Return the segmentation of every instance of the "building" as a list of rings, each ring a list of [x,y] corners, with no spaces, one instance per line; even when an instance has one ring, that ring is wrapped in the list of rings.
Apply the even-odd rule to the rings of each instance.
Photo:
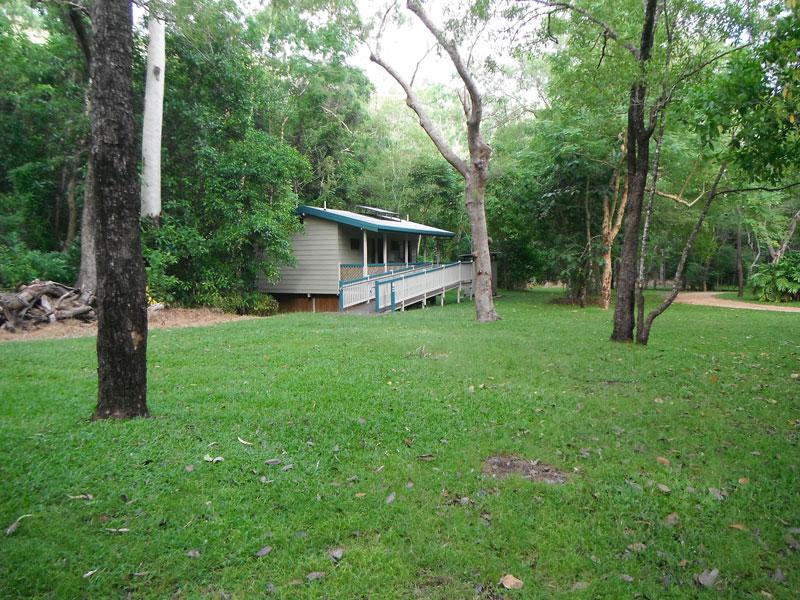
[[[259,289],[276,297],[283,311],[309,311],[313,312],[355,310],[380,312],[400,308],[419,302],[426,303],[429,298],[471,282],[471,267],[462,269],[461,262],[448,265],[420,262],[419,253],[425,238],[447,238],[455,236],[452,232],[402,219],[394,213],[370,207],[360,207],[361,213],[349,211],[306,206],[301,206],[296,210],[303,223],[303,230],[295,235],[292,240],[295,264],[281,269],[277,282],[259,281]]]

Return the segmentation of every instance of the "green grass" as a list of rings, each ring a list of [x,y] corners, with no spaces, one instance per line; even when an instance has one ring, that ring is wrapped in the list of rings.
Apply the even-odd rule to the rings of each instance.
[[[498,304],[502,322],[478,326],[470,304],[376,317],[296,314],[195,329],[151,332],[149,365],[151,419],[90,423],[96,393],[94,338],[0,344],[0,526],[30,512],[12,536],[0,536],[0,596],[62,598],[260,598],[270,589],[281,598],[688,598],[797,597],[800,586],[800,552],[790,549],[790,528],[800,527],[800,380],[800,320],[796,315],[675,305],[656,322],[649,348],[609,343],[611,313],[548,304],[550,292],[505,294]],[[513,454],[545,461],[572,473],[568,484],[555,487],[514,477],[496,481],[481,474],[482,461],[493,454]],[[714,589],[701,589],[692,576],[714,568],[721,570]],[[507,572],[526,582],[520,591],[501,590],[496,583]],[[338,566],[325,553],[338,545],[347,551]],[[295,466],[289,472],[264,463],[275,456]],[[681,523],[671,528],[662,519],[676,511]],[[708,487],[725,490],[723,502],[712,497]],[[253,555],[266,544],[274,548],[266,558]],[[206,453],[225,458],[215,465],[203,461]],[[305,576],[323,570],[325,578],[308,583]],[[776,568],[786,574],[784,583],[770,579]],[[647,545],[640,553],[627,549],[638,542]],[[91,493],[90,501],[67,497]]]
[[[743,297],[739,298],[736,291],[723,292],[716,294],[717,297],[725,299],[749,302],[753,302],[771,305],[792,306],[800,306],[800,302],[794,302],[778,303],[760,300],[758,296],[751,290],[745,289]]]

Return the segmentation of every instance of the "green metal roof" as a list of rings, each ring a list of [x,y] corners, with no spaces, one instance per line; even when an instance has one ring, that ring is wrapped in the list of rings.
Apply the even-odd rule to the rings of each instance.
[[[449,231],[401,219],[384,219],[356,213],[349,211],[323,208],[300,205],[296,210],[297,214],[317,217],[323,219],[352,226],[361,229],[374,232],[389,232],[440,237],[454,237],[454,233]]]

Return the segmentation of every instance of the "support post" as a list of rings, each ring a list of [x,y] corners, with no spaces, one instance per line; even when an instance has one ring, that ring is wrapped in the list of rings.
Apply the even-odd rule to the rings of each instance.
[[[404,248],[405,262],[405,266],[408,267],[409,261],[409,241],[407,235],[404,240]]]
[[[388,268],[388,261],[387,254],[388,246],[387,235],[384,231],[383,238],[383,257],[384,270],[385,272]]]
[[[368,269],[367,262],[368,264],[367,243],[367,234],[366,230],[362,230],[362,276],[367,278],[368,274]]]

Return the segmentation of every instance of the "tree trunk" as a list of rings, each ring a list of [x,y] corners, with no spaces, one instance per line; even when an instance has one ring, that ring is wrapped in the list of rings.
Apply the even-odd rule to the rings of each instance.
[[[695,240],[709,211],[711,205],[717,194],[718,184],[726,170],[726,163],[722,163],[696,223],[686,242],[677,266],[672,289],[668,295],[657,308],[649,313],[637,333],[637,342],[642,345],[647,345],[651,328],[655,319],[670,307],[680,290],[683,279],[683,272],[686,262]]]
[[[631,87],[629,99],[627,130],[627,176],[629,197],[625,217],[621,264],[618,275],[617,299],[611,340],[625,342],[633,341],[635,321],[635,302],[640,226],[645,188],[649,166],[649,142],[654,130],[645,124],[645,107],[647,92],[645,73],[647,64],[650,58],[654,40],[657,0],[646,0],[645,13],[639,49],[636,56],[640,72]]]
[[[68,211],[67,230],[65,239],[62,248],[62,253],[68,250],[75,238],[77,229],[77,208],[75,199],[76,177],[74,165],[70,165],[70,169],[66,189],[66,202]]]
[[[466,185],[466,204],[471,226],[472,236],[472,250],[475,261],[475,271],[474,290],[477,320],[482,323],[494,321],[499,318],[495,310],[492,294],[492,275],[491,260],[488,242],[488,232],[485,215],[484,202],[486,179],[485,169],[477,168],[473,160],[473,168]]]
[[[98,359],[98,401],[94,419],[147,416],[146,393],[146,366],[147,324],[144,263],[142,258],[139,229],[140,201],[136,162],[133,109],[132,78],[132,6],[124,0],[95,0],[92,5],[92,18],[94,33],[91,69],[91,103],[93,191],[96,200],[97,226],[96,246],[98,285],[97,295],[98,313],[97,355]]]
[[[142,150],[142,174],[141,211],[142,217],[157,219],[161,213],[161,136],[162,132],[165,60],[165,35],[164,22],[157,17],[151,8],[148,24],[149,35],[143,123]]]
[[[646,87],[643,81],[637,81],[631,88],[628,116],[628,154],[627,158],[628,202],[624,222],[624,236],[617,282],[617,301],[615,309],[613,332],[611,337],[612,341],[632,342],[635,323],[635,297],[640,236],[640,227],[644,196],[649,164],[649,134],[644,124],[644,104],[646,96]]]
[[[774,251],[770,246],[770,252],[772,256],[772,260],[773,264],[778,264],[788,249],[795,232],[797,224],[800,219],[800,211],[797,212],[790,221],[786,236],[785,236],[783,241],[777,250]]]
[[[603,218],[601,227],[603,244],[603,270],[601,278],[600,291],[598,304],[604,310],[609,308],[613,282],[613,247],[617,236],[621,228],[628,200],[628,193],[627,180],[620,195],[620,191],[622,160],[625,156],[627,144],[624,140],[622,148],[622,158],[613,173],[610,188],[613,200],[610,204],[608,193],[603,194]]]
[[[84,197],[81,218],[81,246],[79,274],[76,286],[84,291],[95,293],[97,289],[97,263],[95,238],[96,228],[96,216],[94,187],[93,166],[90,158],[87,168],[84,184]]]
[[[737,297],[743,297],[744,289],[744,275],[742,249],[742,234],[741,211],[738,204],[736,208],[737,218],[736,243],[736,258],[737,280]]]

